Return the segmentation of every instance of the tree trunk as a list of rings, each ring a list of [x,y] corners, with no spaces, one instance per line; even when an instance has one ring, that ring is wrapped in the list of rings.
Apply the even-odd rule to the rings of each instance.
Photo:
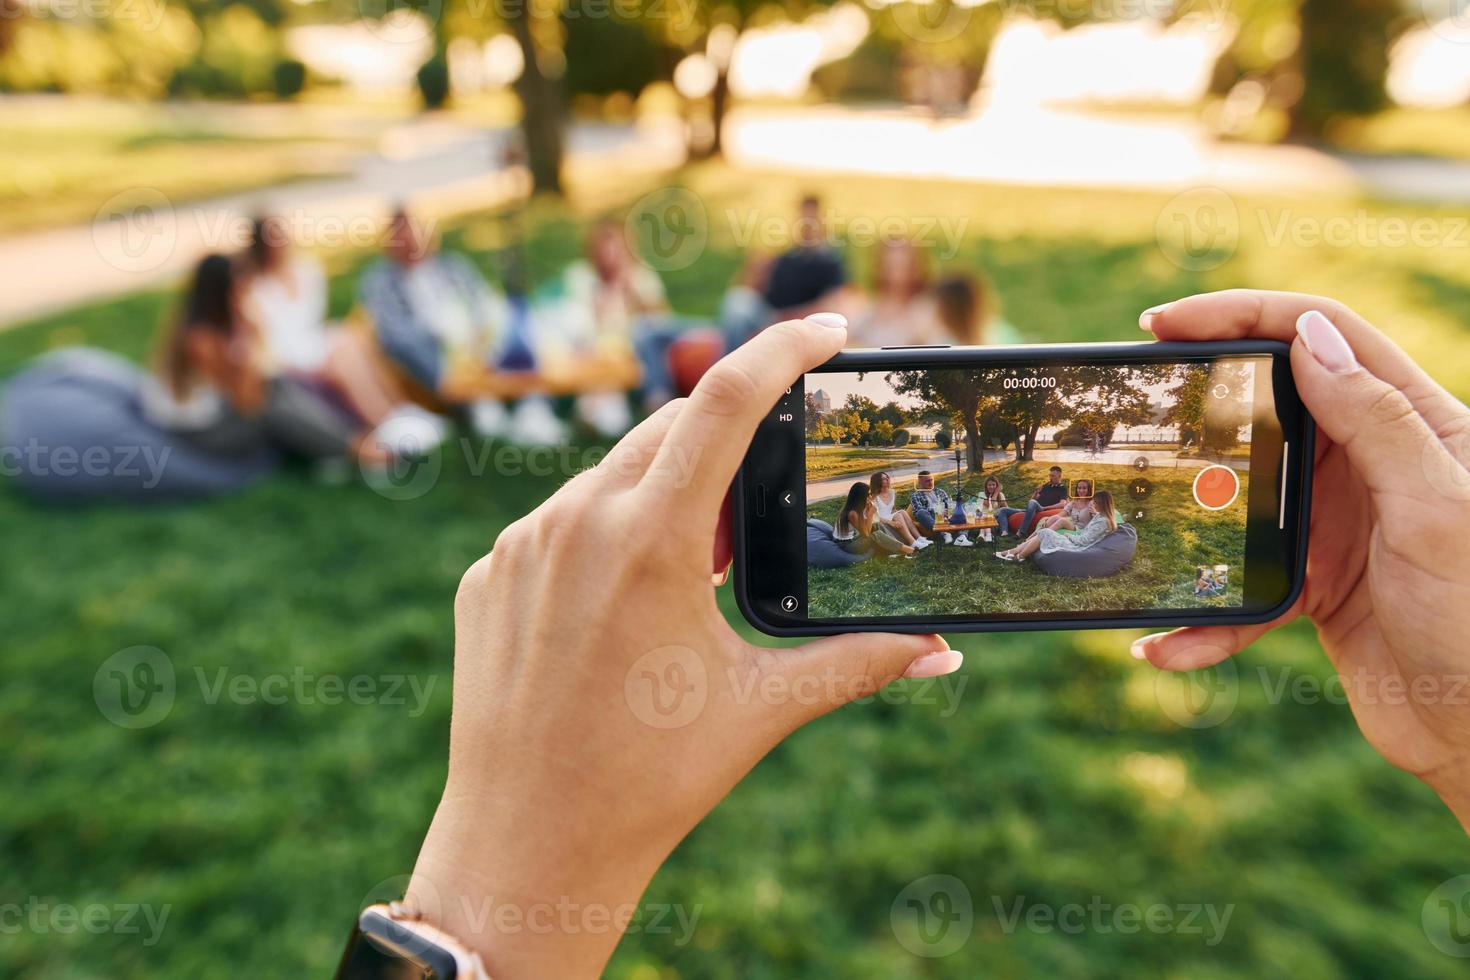
[[[1033,424],[1028,429],[1026,433],[1026,446],[1024,456],[1025,461],[1034,461],[1035,444],[1039,427],[1039,424]]]
[[[966,413],[964,421],[967,441],[968,471],[974,474],[983,473],[983,455],[984,449],[980,440],[979,427],[972,413]]]
[[[722,67],[718,72],[716,81],[711,96],[711,118],[713,130],[711,144],[709,148],[709,156],[717,158],[722,155],[724,147],[723,130],[725,119],[729,104],[729,84],[728,67]]]
[[[1019,425],[1013,425],[1012,429],[1015,451],[1015,461],[1019,463],[1024,461],[1023,451],[1024,451],[1022,430]]]
[[[511,27],[523,55],[524,69],[514,86],[522,105],[521,127],[526,148],[527,162],[533,181],[533,193],[547,192],[560,196],[562,192],[561,173],[563,150],[563,109],[559,83],[546,75],[540,66],[526,4],[510,4],[504,15]]]

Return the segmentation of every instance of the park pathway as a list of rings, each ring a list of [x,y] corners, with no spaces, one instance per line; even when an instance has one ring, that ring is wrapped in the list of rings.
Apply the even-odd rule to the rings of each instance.
[[[0,328],[90,301],[97,301],[155,287],[179,279],[205,252],[237,249],[242,223],[264,208],[283,216],[302,245],[371,247],[376,241],[380,224],[396,204],[407,203],[425,220],[492,206],[522,194],[523,176],[502,163],[511,132],[427,118],[384,127],[385,141],[405,149],[390,156],[375,152],[356,154],[349,174],[306,180],[194,202],[173,202],[156,189],[138,188],[128,193],[123,206],[135,209],[128,220],[107,220],[0,237],[0,266],[10,287],[0,292]],[[569,167],[593,159],[599,167],[662,171],[676,166],[685,158],[682,138],[646,127],[581,124],[571,126],[568,139]],[[251,107],[224,107],[238,115],[241,129],[251,128]]]
[[[1241,472],[1250,472],[1250,460],[1219,460],[1195,458],[1183,458],[1168,450],[1132,450],[1120,445],[1093,456],[1084,449],[1037,449],[1034,454],[1035,462],[1060,464],[1074,477],[1084,476],[1089,465],[1130,465],[1141,455],[1149,461],[1149,468],[1171,468],[1200,469],[1221,462]],[[885,470],[890,473],[896,487],[903,487],[914,482],[919,470],[927,468],[933,471],[939,484],[952,494],[955,475],[953,452],[937,452],[928,459],[901,466],[886,467],[878,460],[871,471],[826,479],[807,485],[807,503],[811,504],[845,496],[853,483]],[[986,450],[984,462],[988,470],[997,464],[1003,466],[1015,460],[1013,451]],[[936,464],[948,462],[948,469]]]
[[[1231,191],[1362,193],[1392,199],[1470,204],[1470,163],[1451,160],[1352,157],[1301,146],[1259,146],[1218,141],[1197,121],[1175,117],[1122,116],[1042,107],[984,109],[969,116],[938,121],[903,110],[816,106],[737,109],[729,119],[727,158],[738,167],[1030,185],[1168,190],[1216,187]],[[130,221],[108,220],[0,238],[0,263],[12,288],[0,292],[0,328],[78,304],[142,290],[175,280],[209,247],[221,247],[221,230],[265,206],[321,228],[366,217],[379,220],[395,202],[408,201],[425,213],[448,214],[486,207],[518,194],[520,177],[500,162],[510,133],[426,117],[383,127],[393,144],[412,151],[393,155],[361,153],[346,176],[298,182],[190,204],[174,203],[138,187],[140,201],[156,205]],[[675,125],[572,124],[568,135],[569,163],[649,173],[672,171],[684,161],[684,145]],[[279,107],[230,107],[216,110],[237,115],[245,129],[253,109],[279,111]]]

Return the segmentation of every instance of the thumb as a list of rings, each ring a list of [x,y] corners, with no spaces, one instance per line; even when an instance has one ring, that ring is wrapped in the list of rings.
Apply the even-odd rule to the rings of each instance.
[[[1441,501],[1428,475],[1462,469],[1405,395],[1361,366],[1344,336],[1324,314],[1315,310],[1304,313],[1297,322],[1299,341],[1293,346],[1291,362],[1299,393],[1320,429],[1344,450],[1353,468],[1382,504],[1415,509]]]
[[[958,671],[963,661],[962,653],[950,649],[946,641],[937,635],[907,635],[867,633],[828,637],[776,655],[776,668],[793,696],[788,699],[788,723],[793,730],[843,705],[868,697],[887,685],[903,677],[915,679],[937,677]]]

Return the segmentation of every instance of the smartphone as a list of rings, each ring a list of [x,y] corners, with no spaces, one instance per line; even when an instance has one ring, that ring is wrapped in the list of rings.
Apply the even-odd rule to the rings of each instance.
[[[1286,611],[1301,592],[1305,566],[1315,427],[1294,386],[1285,344],[1262,341],[973,348],[933,347],[848,351],[795,381],[759,427],[733,488],[735,581],[739,606],[754,627],[778,637],[862,631],[940,632],[1146,627],[1267,622]]]

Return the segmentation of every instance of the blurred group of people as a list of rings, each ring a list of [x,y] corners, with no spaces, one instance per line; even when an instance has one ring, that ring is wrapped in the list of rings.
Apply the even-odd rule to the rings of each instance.
[[[165,328],[142,404],[151,422],[213,453],[246,454],[268,446],[330,466],[351,460],[379,467],[442,444],[458,421],[481,435],[532,445],[562,443],[577,422],[605,438],[617,438],[632,425],[634,397],[648,409],[688,390],[708,364],[773,323],[825,309],[846,313],[855,347],[987,342],[996,319],[984,282],[972,272],[931,279],[926,252],[907,239],[885,240],[876,251],[870,297],[851,281],[843,256],[827,239],[818,198],[802,200],[793,247],[778,256],[751,256],[724,298],[716,324],[703,324],[671,314],[663,281],[629,249],[622,223],[605,219],[589,228],[581,258],[533,293],[495,288],[466,256],[443,250],[427,226],[401,208],[388,221],[383,255],[360,276],[353,315],[340,325],[329,322],[327,277],[317,260],[294,249],[284,220],[269,215],[255,220],[249,245],[240,255],[209,254],[198,264],[180,314]]]

